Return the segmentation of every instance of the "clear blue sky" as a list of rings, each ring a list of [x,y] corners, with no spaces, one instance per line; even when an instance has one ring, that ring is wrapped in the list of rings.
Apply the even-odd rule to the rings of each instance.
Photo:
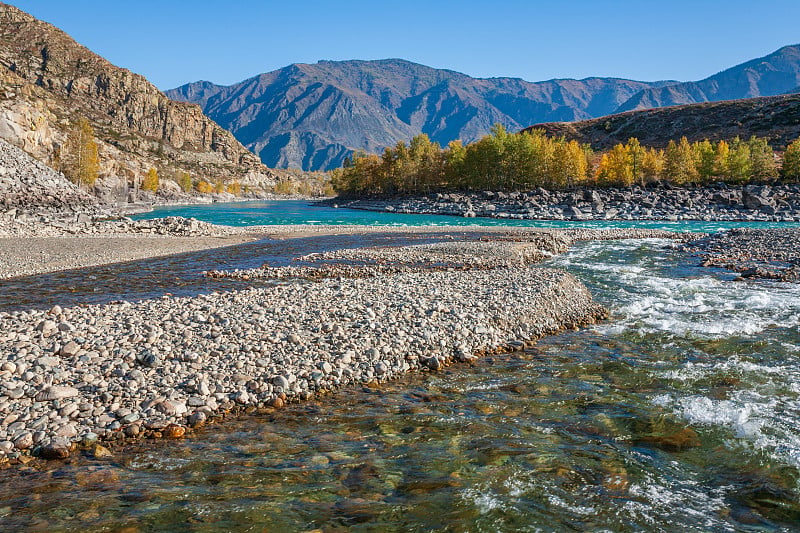
[[[280,0],[175,1],[167,0],[10,0],[11,4],[61,28],[83,44],[118,65],[144,75],[163,90],[202,79],[226,85],[297,62],[313,63],[319,60],[402,58],[436,67],[456,70],[478,77],[509,76],[535,81],[561,77],[613,76],[644,80],[675,79],[683,81],[700,79],[741,62],[768,54],[784,45],[800,43],[800,0],[628,1],[543,1],[409,0],[386,2],[379,0]]]

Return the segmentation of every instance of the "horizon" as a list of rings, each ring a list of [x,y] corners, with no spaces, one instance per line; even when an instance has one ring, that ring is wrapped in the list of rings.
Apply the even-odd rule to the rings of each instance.
[[[793,20],[800,16],[800,4],[779,0],[751,14],[740,1],[698,6],[682,0],[668,13],[627,0],[605,7],[582,1],[568,8],[538,2],[511,1],[475,17],[469,11],[477,2],[461,2],[460,10],[448,12],[445,5],[427,6],[420,2],[406,3],[402,13],[393,13],[386,6],[373,6],[359,0],[334,8],[318,2],[303,11],[284,5],[264,5],[250,1],[233,2],[236,8],[221,12],[208,0],[195,3],[191,11],[174,4],[165,5],[149,0],[132,5],[109,5],[97,10],[89,0],[77,0],[66,5],[55,0],[17,0],[8,3],[65,31],[78,42],[117,65],[142,75],[163,91],[200,81],[227,86],[294,64],[398,59],[434,68],[454,71],[476,78],[513,78],[533,82],[561,79],[612,78],[642,81],[695,81],[800,42]],[[359,30],[331,36],[323,31],[349,24],[357,11],[363,19]],[[303,16],[304,24],[273,23],[273,19],[288,20]],[[423,8],[428,16],[422,19],[408,15]],[[649,26],[656,15],[662,23],[656,29]],[[571,26],[566,30],[551,20],[564,21]],[[502,24],[506,29],[503,36],[492,26]],[[729,38],[747,32],[748,39]],[[697,53],[699,37],[704,53]],[[605,46],[596,46],[599,37]]]

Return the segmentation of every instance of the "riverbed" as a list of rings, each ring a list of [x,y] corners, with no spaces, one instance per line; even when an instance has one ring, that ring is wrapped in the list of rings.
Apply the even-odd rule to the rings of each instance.
[[[611,319],[589,328],[548,337],[527,349],[371,387],[351,387],[333,395],[266,414],[255,414],[202,429],[189,439],[147,442],[116,450],[111,458],[74,457],[67,463],[50,465],[44,470],[9,470],[0,474],[0,526],[7,530],[187,530],[536,531],[569,530],[654,531],[793,531],[800,525],[800,441],[796,429],[800,423],[800,284],[736,280],[730,271],[699,267],[697,259],[679,250],[671,240],[587,241],[544,263],[573,273],[611,313]],[[683,223],[683,229],[699,230],[702,226]],[[347,239],[327,244],[348,247]]]

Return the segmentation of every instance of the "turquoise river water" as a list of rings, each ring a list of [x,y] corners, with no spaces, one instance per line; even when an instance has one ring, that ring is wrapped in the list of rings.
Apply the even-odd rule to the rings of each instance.
[[[547,338],[525,351],[484,359],[473,366],[457,365],[441,372],[412,375],[377,388],[352,389],[269,414],[253,415],[200,430],[191,440],[150,442],[117,451],[111,459],[98,460],[82,457],[38,471],[0,473],[0,530],[7,531],[588,531],[799,531],[800,519],[800,284],[734,280],[730,273],[696,266],[698,261],[662,239],[582,243],[545,264],[573,272],[612,313],[610,321]],[[367,223],[417,224],[430,218],[311,208],[300,202],[282,204],[278,214],[259,212],[254,203],[158,210],[155,215],[181,214],[213,221],[242,224],[296,223]],[[682,223],[665,227],[699,231],[729,225]],[[257,246],[245,255],[264,253]]]

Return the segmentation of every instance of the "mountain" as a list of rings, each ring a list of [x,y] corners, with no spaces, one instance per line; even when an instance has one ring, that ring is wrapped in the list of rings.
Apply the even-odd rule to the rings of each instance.
[[[566,137],[590,144],[596,149],[605,150],[618,143],[625,143],[630,137],[637,137],[645,146],[664,147],[671,140],[686,136],[691,142],[707,139],[712,141],[730,139],[736,137],[748,138],[753,135],[767,137],[774,148],[783,149],[790,142],[800,136],[800,94],[786,95],[687,105],[632,111],[580,122],[565,122],[538,124],[527,129],[544,129],[549,135]]]
[[[337,168],[354,149],[374,152],[423,132],[442,145],[456,139],[471,142],[488,133],[495,122],[515,131],[536,123],[578,121],[636,109],[793,93],[800,87],[800,45],[784,47],[768,56],[739,65],[697,82],[643,82],[613,78],[561,79],[534,83],[512,78],[477,79],[454,71],[436,69],[397,59],[374,61],[324,61],[314,64],[296,64],[228,86],[220,86],[206,81],[193,83],[166,92],[172,99],[200,104],[205,112],[271,166],[322,169]]]
[[[534,83],[512,78],[477,79],[454,71],[437,69],[398,59],[374,61],[322,61],[315,64],[294,64],[279,70],[259,75],[231,86],[219,86],[206,81],[189,84],[166,92],[171,99],[200,104],[207,115],[234,134],[239,141],[259,155],[265,164],[275,167],[293,167],[311,170],[336,168],[354,150],[376,152],[423,132],[442,145],[457,138],[470,143],[486,134],[497,122],[512,130],[518,130],[534,122],[579,120],[611,113],[643,89],[663,86],[674,82],[651,83],[611,78],[563,79]]]
[[[769,55],[733,67],[700,81],[680,83],[662,87],[647,88],[635,95],[619,107],[618,112],[686,104],[779,95],[798,91],[800,83],[800,44],[784,47]]]
[[[12,6],[0,3],[0,137],[18,146],[44,162],[55,164],[69,129],[81,118],[88,119],[100,141],[101,181],[106,183],[106,190],[120,191],[123,196],[130,183],[153,167],[157,168],[163,177],[171,177],[177,170],[187,171],[195,178],[230,180],[235,179],[255,187],[272,185],[276,176],[227,131],[205,116],[199,106],[172,101],[143,77],[113,65],[76,42],[66,33]]]

